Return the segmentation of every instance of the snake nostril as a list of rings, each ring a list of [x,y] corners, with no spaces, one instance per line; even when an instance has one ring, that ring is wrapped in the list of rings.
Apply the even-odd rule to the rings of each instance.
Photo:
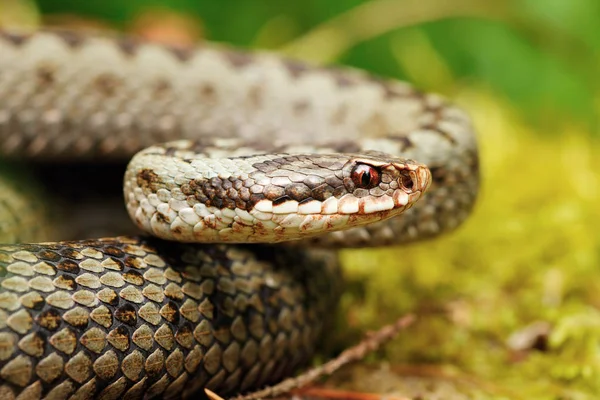
[[[408,191],[412,191],[415,185],[413,178],[412,178],[408,172],[404,171],[403,170],[400,174],[400,184],[404,189]]]

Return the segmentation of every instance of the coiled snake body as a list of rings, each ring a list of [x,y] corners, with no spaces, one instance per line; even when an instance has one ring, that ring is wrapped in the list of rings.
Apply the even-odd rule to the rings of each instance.
[[[292,239],[316,247],[350,247],[392,245],[434,236],[457,227],[469,214],[478,188],[477,148],[470,121],[464,113],[437,96],[420,93],[403,82],[380,80],[353,70],[310,67],[266,54],[251,55],[211,46],[194,49],[169,48],[126,39],[97,37],[67,32],[5,33],[0,34],[0,153],[4,158],[52,161],[122,161],[146,147],[173,140],[180,140],[145,150],[133,158],[125,175],[125,195],[128,212],[141,229],[163,239],[132,237],[0,246],[0,397],[29,399],[189,397],[205,386],[223,394],[238,393],[278,381],[308,361],[338,294],[339,276],[334,255],[328,251],[268,244]],[[5,239],[26,242],[37,240],[31,209],[21,208],[21,200],[10,197],[15,184],[6,184],[2,201],[13,217],[4,222]],[[102,189],[102,171],[88,179]],[[216,244],[183,244],[170,241],[211,242]]]

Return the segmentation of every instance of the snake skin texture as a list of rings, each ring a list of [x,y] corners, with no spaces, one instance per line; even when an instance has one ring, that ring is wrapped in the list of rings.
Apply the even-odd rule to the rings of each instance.
[[[74,399],[85,398],[118,399],[191,397],[204,386],[228,394],[276,382],[309,361],[327,315],[339,292],[339,272],[333,255],[293,250],[278,252],[266,246],[179,245],[158,240],[122,237],[113,239],[29,245],[0,246],[0,397],[4,399]]]
[[[154,144],[176,140],[242,140],[252,147],[278,149],[298,155],[316,147],[323,153],[354,153],[363,148],[427,164],[432,180],[429,192],[399,217],[303,240],[302,245],[336,248],[393,245],[433,237],[458,227],[471,212],[479,185],[477,146],[469,116],[437,95],[421,93],[406,83],[375,78],[355,70],[314,67],[268,54],[249,54],[211,45],[189,48],[166,47],[129,39],[56,31],[13,33],[0,31],[0,155],[4,160],[53,163],[126,163],[137,152]],[[277,381],[308,363],[326,323],[331,317],[341,282],[334,253],[292,246],[232,245],[187,245],[140,237],[118,237],[109,239],[0,246],[0,399],[84,399],[191,398],[204,386],[224,395],[248,391]],[[33,241],[39,237],[36,230],[26,226],[22,232],[5,235],[6,240]],[[99,173],[87,175],[87,180],[100,187],[113,185]],[[58,181],[71,187],[79,185],[60,175]],[[10,200],[11,204],[24,204],[25,200]],[[64,191],[52,186],[54,195]],[[12,220],[32,221],[21,216]],[[220,145],[210,151],[218,154]]]
[[[355,70],[316,68],[268,54],[248,54],[207,45],[196,48],[169,48],[127,39],[94,37],[68,32],[37,32],[30,35],[2,33],[0,41],[0,155],[12,159],[32,158],[61,160],[72,159],[128,160],[134,153],[152,145],[177,139],[220,138],[239,138],[302,151],[304,144],[318,144],[335,152],[351,152],[356,146],[418,161],[428,166],[432,173],[433,182],[427,196],[401,218],[322,236],[317,239],[320,245],[342,247],[377,246],[402,243],[435,236],[456,228],[470,213],[478,191],[479,177],[477,145],[470,119],[463,111],[436,95],[422,93],[403,82],[378,79]]]

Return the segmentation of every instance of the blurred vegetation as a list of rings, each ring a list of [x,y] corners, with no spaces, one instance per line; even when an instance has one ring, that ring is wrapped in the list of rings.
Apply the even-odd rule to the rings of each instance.
[[[309,0],[294,2],[231,0],[224,1],[172,0],[85,1],[67,0],[1,0],[0,24],[88,26],[121,30],[160,40],[188,43],[207,39],[249,48],[266,48],[314,62],[348,64],[383,75],[409,80],[424,90],[441,92],[467,109],[476,121],[481,147],[483,185],[480,201],[471,219],[456,233],[433,241],[400,248],[342,252],[351,287],[343,300],[345,323],[357,331],[375,328],[406,312],[416,312],[420,321],[368,364],[350,369],[331,379],[330,384],[357,390],[449,399],[595,399],[600,393],[600,215],[598,204],[600,176],[598,112],[600,107],[600,2],[596,0]]]

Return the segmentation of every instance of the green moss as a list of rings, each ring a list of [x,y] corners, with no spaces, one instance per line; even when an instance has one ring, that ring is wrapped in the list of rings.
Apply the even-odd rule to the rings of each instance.
[[[568,127],[560,138],[546,139],[519,122],[507,107],[482,90],[465,91],[457,99],[473,116],[479,133],[482,164],[482,192],[476,209],[469,221],[456,232],[439,239],[403,247],[378,250],[347,250],[342,256],[351,288],[344,301],[345,319],[357,332],[376,328],[407,312],[416,312],[419,321],[398,337],[378,358],[392,365],[427,366],[430,370],[447,371],[449,364],[459,376],[468,377],[470,390],[463,392],[464,398],[590,399],[600,394],[600,237],[595,233],[600,225],[600,210],[596,204],[600,188],[600,160],[593,156],[600,153],[600,145],[590,140],[587,133]],[[448,376],[440,374],[439,379],[428,375],[429,385],[446,384]],[[342,383],[358,390],[365,390],[359,377]],[[532,336],[521,348],[513,343],[515,335]],[[415,374],[396,374],[397,383],[415,379]],[[536,332],[536,326],[548,326],[547,331]],[[365,374],[363,380],[374,379],[372,375]]]

